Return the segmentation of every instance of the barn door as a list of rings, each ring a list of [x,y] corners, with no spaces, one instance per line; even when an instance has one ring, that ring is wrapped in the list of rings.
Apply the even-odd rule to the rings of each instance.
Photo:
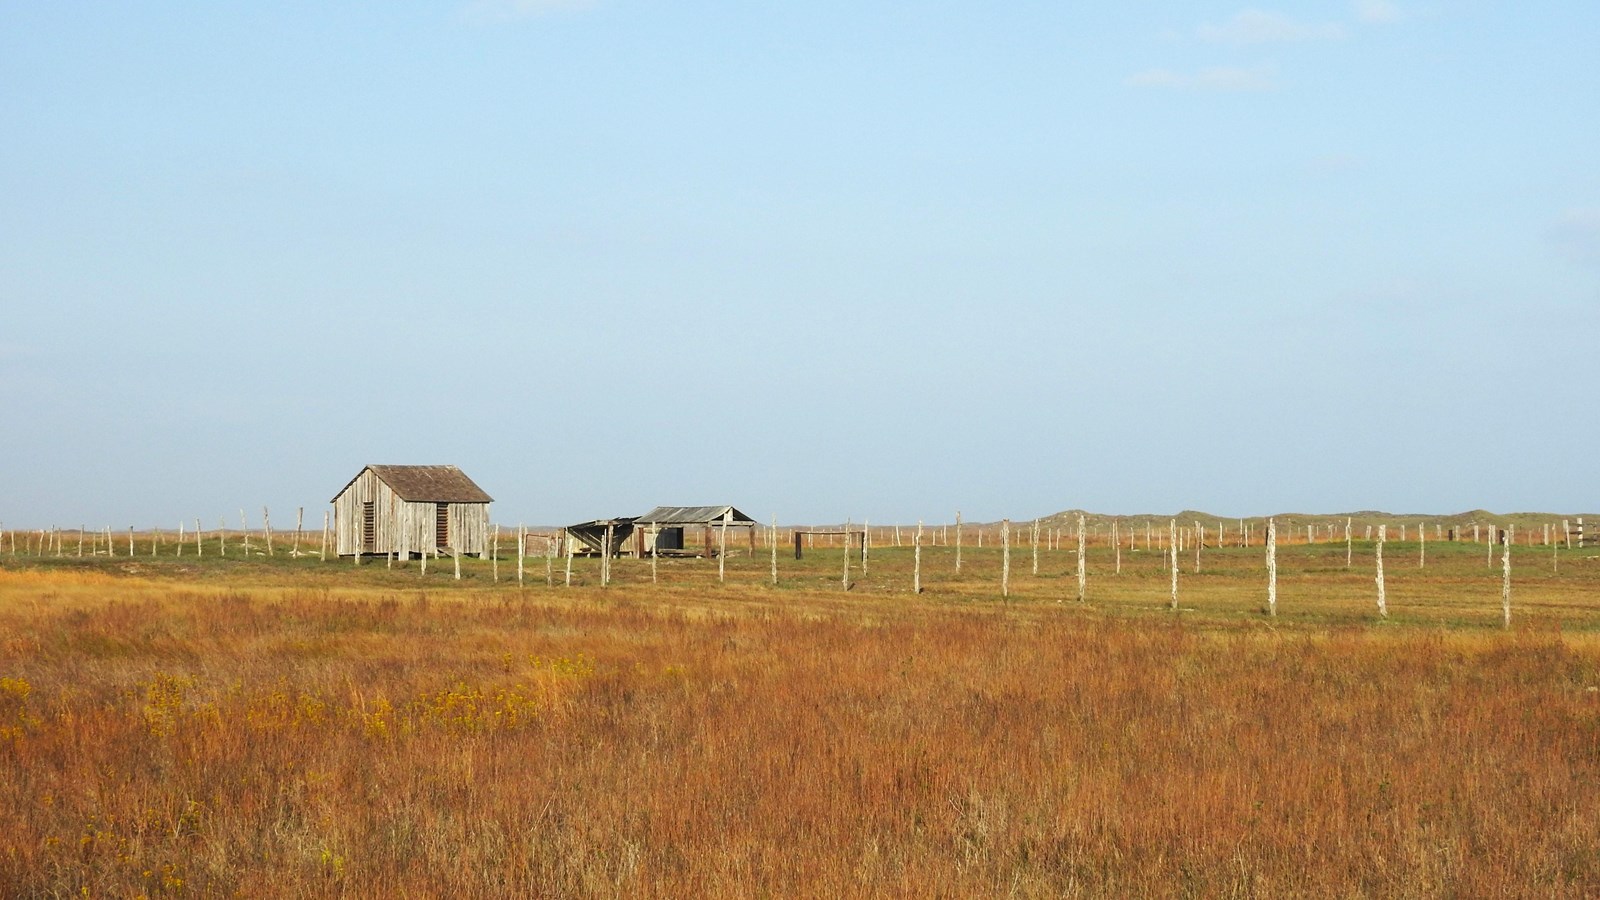
[[[449,510],[449,503],[437,503],[436,508],[436,546],[446,548],[450,547]]]
[[[372,553],[376,551],[375,542],[376,529],[375,514],[375,503],[371,501],[364,501],[362,511],[362,553]]]

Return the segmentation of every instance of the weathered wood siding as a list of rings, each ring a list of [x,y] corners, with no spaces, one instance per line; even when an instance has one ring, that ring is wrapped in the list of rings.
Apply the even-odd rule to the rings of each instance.
[[[382,555],[390,553],[414,554],[433,549],[438,542],[436,524],[437,504],[433,502],[408,502],[403,500],[369,469],[363,471],[333,502],[336,553],[341,556],[351,556],[359,552]],[[483,555],[488,549],[489,517],[488,503],[453,503],[448,505],[450,543],[455,547],[440,546],[441,551],[453,549],[468,555]],[[363,547],[364,511],[366,502],[374,503],[374,535],[371,547]]]

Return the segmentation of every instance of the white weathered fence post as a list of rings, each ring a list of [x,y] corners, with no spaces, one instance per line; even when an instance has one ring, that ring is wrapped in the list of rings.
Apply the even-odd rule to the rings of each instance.
[[[274,556],[273,550],[272,535],[268,507],[263,506],[264,539],[268,557]]]
[[[525,555],[527,530],[525,524],[519,522],[518,541],[517,566],[517,581],[519,588],[524,587],[525,569]]]
[[[961,511],[957,509],[955,519],[956,534],[955,541],[955,570],[958,574],[961,570],[962,558],[963,531],[962,526]]]
[[[1077,530],[1077,546],[1076,563],[1077,585],[1077,599],[1080,604],[1086,601],[1086,545],[1085,522],[1084,517],[1081,513],[1078,517]]]
[[[770,571],[771,583],[775,588],[778,584],[777,548],[779,543],[778,536],[778,528],[776,516],[772,516],[771,533],[772,537],[770,551]]]
[[[1386,525],[1379,524],[1377,539],[1375,546],[1376,579],[1377,591],[1377,603],[1380,617],[1387,618],[1387,612],[1383,563],[1383,548],[1386,537]]]
[[[851,550],[849,537],[850,531],[851,521],[848,517],[843,528],[845,538],[844,543],[844,564],[842,582],[842,586],[845,591],[850,590],[850,562]]]
[[[492,575],[492,581],[497,584],[498,582],[498,551],[500,540],[500,524],[494,525],[492,541],[490,551]]]
[[[1002,598],[1009,598],[1010,550],[1010,524],[1009,519],[1002,519],[1001,533],[1003,549],[1002,564]]]
[[[718,567],[719,583],[725,583],[726,536],[728,527],[731,522],[732,508],[728,507],[724,512],[721,524],[719,528],[718,551],[719,563]],[[848,565],[848,545],[845,551]]]
[[[1174,518],[1169,523],[1169,544],[1171,587],[1171,610],[1178,611],[1178,567],[1177,532]]]
[[[1419,523],[1418,533],[1419,535],[1419,568],[1425,568],[1426,548],[1427,539],[1426,538],[1426,530],[1425,523]]]
[[[913,589],[915,594],[922,593],[921,572],[922,544],[923,530],[922,522],[919,518],[917,529],[914,536],[914,570]]]
[[[1276,535],[1275,522],[1274,518],[1268,518],[1266,538],[1268,581],[1268,607],[1269,615],[1276,617],[1277,594]]]
[[[1351,529],[1352,520],[1348,516],[1345,525],[1345,536],[1347,547],[1347,554],[1346,569],[1351,568],[1353,556],[1353,547]]]
[[[1508,538],[1505,543],[1502,552],[1502,567],[1503,571],[1502,590],[1503,627],[1509,628],[1511,619],[1511,565],[1510,556],[1511,542]]]
[[[571,587],[573,557],[574,548],[571,538],[563,528],[561,535],[563,543],[566,567],[565,574],[565,587]]]
[[[1031,545],[1032,563],[1031,574],[1037,577],[1039,569],[1039,519],[1037,518],[1032,522],[1031,541]]]

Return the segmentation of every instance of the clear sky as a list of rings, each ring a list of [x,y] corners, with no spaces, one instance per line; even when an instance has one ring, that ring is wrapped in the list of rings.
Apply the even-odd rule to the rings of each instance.
[[[100,3],[0,1],[0,520],[6,526],[163,526],[272,507],[275,526],[303,505],[312,519],[364,463],[456,463],[495,497],[499,522],[561,523],[673,504],[733,503],[765,522],[1027,518],[1071,507],[1126,514],[1198,508],[1229,516],[1293,512],[1600,509],[1594,458],[1600,447],[1600,2],[1150,2],[1146,3],[524,0],[448,2]]]

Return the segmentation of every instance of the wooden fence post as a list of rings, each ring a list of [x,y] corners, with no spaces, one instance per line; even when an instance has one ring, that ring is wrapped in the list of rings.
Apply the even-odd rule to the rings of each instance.
[[[1502,552],[1502,567],[1503,571],[1502,590],[1503,627],[1509,629],[1511,620],[1511,569],[1510,552],[1511,542],[1509,538],[1505,543]]]
[[[1085,517],[1080,513],[1077,524],[1077,549],[1076,560],[1077,582],[1077,599],[1080,604],[1086,601],[1086,548]]]
[[[962,556],[963,532],[961,514],[960,510],[956,510],[955,520],[956,533],[955,540],[955,570],[958,574],[961,570]]]
[[[914,593],[918,594],[922,593],[921,575],[922,541],[922,522],[919,518],[917,530],[914,537],[914,574],[913,587]]]
[[[772,537],[770,551],[770,574],[772,586],[776,587],[778,583],[777,550],[778,544],[778,529],[776,517],[774,514],[771,520],[771,533]]]
[[[1001,533],[1003,549],[1002,570],[1002,598],[1009,598],[1010,550],[1010,524],[1009,519],[1002,519]]]
[[[1174,518],[1169,523],[1169,542],[1171,589],[1171,610],[1178,611],[1178,555],[1177,532]]]
[[[1268,582],[1268,605],[1269,615],[1276,617],[1277,595],[1276,535],[1275,519],[1268,518],[1266,535]]]
[[[270,558],[274,555],[273,551],[272,534],[270,526],[270,520],[268,507],[263,506],[264,537],[267,553]]]
[[[1388,616],[1386,603],[1384,571],[1383,566],[1383,548],[1386,538],[1386,525],[1379,524],[1378,533],[1375,549],[1376,578],[1377,590],[1377,603],[1380,617],[1384,618]]]
[[[719,543],[718,552],[719,564],[718,568],[719,582],[725,582],[726,534],[727,527],[731,521],[732,507],[724,511],[721,527],[719,529]],[[846,556],[848,562],[848,546]]]

